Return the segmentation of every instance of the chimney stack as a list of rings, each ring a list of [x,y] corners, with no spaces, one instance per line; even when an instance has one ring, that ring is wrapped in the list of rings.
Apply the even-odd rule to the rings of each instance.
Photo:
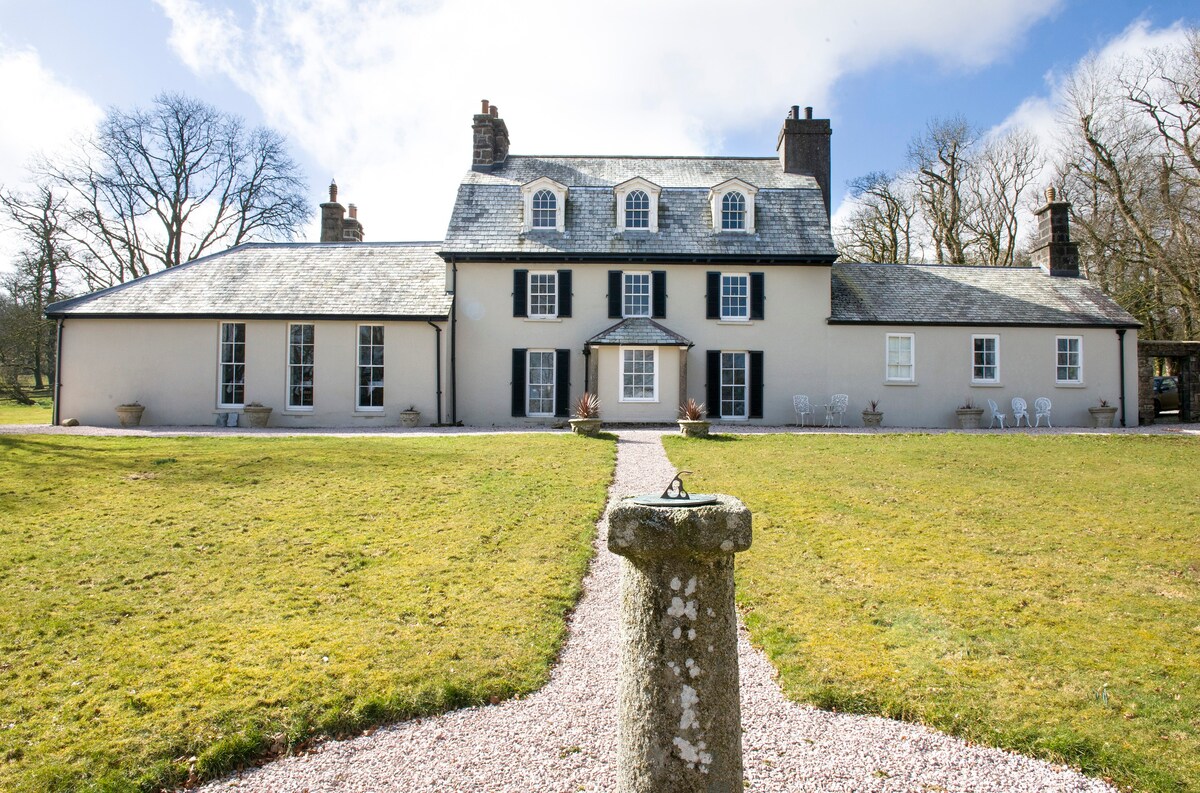
[[[488,172],[506,160],[509,148],[509,134],[505,123],[499,116],[498,107],[490,104],[485,98],[481,103],[481,112],[473,116],[473,154],[472,169],[476,171]]]
[[[777,149],[783,170],[787,173],[806,175],[814,177],[820,187],[828,218],[831,210],[830,176],[831,172],[830,153],[831,125],[828,119],[813,119],[813,107],[804,107],[804,118],[800,117],[800,106],[793,106],[778,136]]]
[[[337,201],[338,189],[335,181],[331,181],[329,188],[329,201],[320,205],[321,213],[321,229],[320,242],[324,243],[337,242],[361,242],[363,238],[363,226],[357,219],[357,207],[353,204],[349,205],[349,218],[346,217],[346,209]]]
[[[1047,204],[1034,212],[1038,222],[1037,243],[1031,252],[1032,264],[1047,270],[1053,276],[1080,278],[1078,245],[1070,240],[1069,202],[1057,200],[1056,189],[1052,186],[1046,190]]]

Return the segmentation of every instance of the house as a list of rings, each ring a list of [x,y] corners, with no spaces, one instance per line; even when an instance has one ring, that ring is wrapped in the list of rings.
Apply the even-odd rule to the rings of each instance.
[[[113,424],[115,404],[136,399],[146,404],[145,422],[164,424],[229,423],[251,400],[275,407],[272,425],[353,427],[396,423],[398,412],[411,404],[422,410],[423,422],[532,426],[561,422],[583,390],[597,393],[609,422],[669,422],[688,397],[706,402],[711,417],[729,423],[780,424],[795,421],[791,396],[805,393],[820,405],[834,392],[850,394],[852,417],[871,399],[879,400],[891,425],[950,427],[962,401],[1052,398],[1055,424],[1082,425],[1101,398],[1120,406],[1124,422],[1137,423],[1137,321],[1080,275],[1076,246],[1070,242],[1068,204],[1051,194],[1039,212],[1039,240],[1031,269],[840,263],[830,232],[830,124],[794,106],[781,127],[774,157],[527,156],[510,154],[508,126],[487,102],[473,119],[472,166],[460,183],[445,238],[439,243],[367,244],[353,206],[347,219],[333,188],[323,208],[321,244],[246,245],[47,309],[60,326],[59,415],[90,424]]]

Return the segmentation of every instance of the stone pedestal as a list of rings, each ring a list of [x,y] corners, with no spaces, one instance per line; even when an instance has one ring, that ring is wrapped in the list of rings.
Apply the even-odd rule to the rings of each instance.
[[[738,499],[720,495],[716,504],[696,507],[651,507],[624,501],[609,513],[608,548],[622,557],[620,670],[619,679],[618,790],[622,793],[741,793],[743,786],[733,555],[751,546],[751,513]]]

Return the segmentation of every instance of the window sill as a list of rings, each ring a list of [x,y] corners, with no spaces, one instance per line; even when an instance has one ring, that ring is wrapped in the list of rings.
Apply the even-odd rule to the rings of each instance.
[[[386,413],[385,408],[373,409],[357,408],[352,412],[352,416],[368,418],[378,418],[385,417]]]
[[[240,413],[244,412],[244,405],[238,405],[234,406],[219,406],[213,411],[213,415],[232,413]]]
[[[973,381],[970,387],[979,388],[1003,388],[1003,384],[999,382],[994,382],[990,381],[984,382],[979,382]]]
[[[631,399],[622,398],[617,401],[623,404],[656,404],[660,402],[660,400],[656,398],[652,399]]]
[[[279,415],[288,416],[310,416],[314,414],[315,410],[314,408],[288,408],[279,412]]]
[[[754,324],[756,320],[721,319],[716,322],[720,325],[741,326],[749,326]]]
[[[559,317],[525,317],[522,321],[533,323],[561,323],[563,320]]]
[[[1054,387],[1058,388],[1079,389],[1086,388],[1086,384],[1082,382],[1056,382]]]
[[[883,386],[891,386],[914,387],[918,386],[919,382],[914,380],[910,381],[887,380],[883,381]]]

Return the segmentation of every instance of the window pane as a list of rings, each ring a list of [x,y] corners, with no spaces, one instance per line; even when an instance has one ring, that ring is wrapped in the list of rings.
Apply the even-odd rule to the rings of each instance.
[[[358,394],[357,403],[359,408],[382,408],[384,404],[384,325],[372,325],[359,327],[358,374]]]
[[[532,228],[557,228],[556,218],[557,198],[554,193],[548,190],[540,190],[533,195],[532,204],[533,215],[531,224]]]
[[[527,401],[527,416],[550,416],[554,414],[555,357],[553,351],[530,351],[527,355],[528,370],[527,375],[528,390]]]
[[[650,197],[643,191],[635,190],[626,195],[625,206],[625,228],[649,228]]]
[[[721,217],[721,230],[743,230],[745,226],[745,198],[741,193],[736,191],[725,194],[722,198]]]
[[[748,275],[721,275],[721,319],[748,319]]]
[[[626,400],[656,400],[655,385],[655,351],[651,349],[622,350],[622,398]]]
[[[220,405],[236,406],[244,403],[245,349],[245,323],[220,323],[220,381],[218,385],[218,397]]]
[[[531,273],[529,277],[529,317],[552,317],[557,315],[557,273]]]
[[[625,317],[650,317],[651,301],[651,276],[647,273],[625,273],[624,278],[624,296],[623,311]]]
[[[313,359],[314,326],[310,324],[291,325],[289,335],[288,408],[305,408],[313,406]]]
[[[722,352],[721,357],[721,393],[720,416],[727,418],[747,418],[747,354],[743,352]]]

